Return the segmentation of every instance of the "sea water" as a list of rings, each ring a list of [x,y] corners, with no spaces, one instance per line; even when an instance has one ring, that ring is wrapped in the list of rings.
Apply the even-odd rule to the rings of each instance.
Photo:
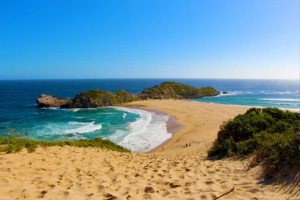
[[[220,92],[226,92],[216,97],[212,97],[197,99],[194,100],[198,101],[203,102],[223,104],[256,107],[273,107],[285,109],[300,111],[300,89],[299,80],[215,80],[213,84]]]
[[[102,79],[100,80],[34,80],[12,81],[0,81],[0,134],[5,135],[15,132],[21,133],[26,137],[39,140],[82,139],[90,139],[98,137],[110,140],[134,151],[143,152],[151,150],[171,137],[166,128],[166,124],[169,118],[167,115],[136,109],[112,107],[93,109],[59,109],[55,108],[43,109],[37,108],[36,99],[40,94],[51,94],[60,97],[73,97],[81,91],[95,89],[101,89],[113,92],[124,89],[131,93],[140,93],[144,88],[151,87],[165,81],[177,81],[197,87],[212,86],[218,90],[228,92],[226,94],[215,97],[196,99],[192,100],[197,101],[224,104],[265,107],[274,107],[290,109],[300,109],[299,86],[299,80],[232,80],[210,79]]]

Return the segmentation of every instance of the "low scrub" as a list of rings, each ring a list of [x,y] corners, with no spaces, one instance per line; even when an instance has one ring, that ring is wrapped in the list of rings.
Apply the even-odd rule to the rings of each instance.
[[[300,113],[295,113],[287,111],[283,111],[276,108],[266,108],[262,109],[258,108],[250,108],[245,114],[236,116],[237,117],[221,126],[218,136],[212,147],[208,152],[208,156],[220,158],[237,156],[238,157],[243,157],[253,155],[256,162],[262,164],[268,172],[273,172],[281,170],[287,167],[294,170],[299,171],[300,167]]]
[[[130,151],[110,141],[97,138],[90,140],[80,139],[82,140],[75,140],[47,141],[39,141],[22,137],[18,135],[14,134],[14,135],[0,137],[0,152],[10,153],[22,151],[20,150],[24,149],[24,148],[28,150],[28,152],[33,152],[38,146],[45,147],[55,146],[59,146],[64,147],[62,146],[84,147],[90,147],[103,148],[121,152],[128,152]]]

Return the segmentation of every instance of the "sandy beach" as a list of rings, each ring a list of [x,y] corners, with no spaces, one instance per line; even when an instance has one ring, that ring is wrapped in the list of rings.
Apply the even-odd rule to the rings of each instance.
[[[19,153],[0,155],[0,200],[17,199],[100,199],[112,200],[117,199],[158,199],[184,199],[189,200],[196,199],[215,199],[223,194],[231,192],[219,199],[300,199],[300,183],[292,186],[272,185],[261,184],[260,167],[248,169],[248,160],[207,160],[206,155],[207,150],[216,138],[220,126],[223,122],[233,118],[237,115],[245,112],[248,108],[244,107],[220,105],[180,100],[149,100],[130,103],[126,107],[136,107],[161,111],[166,113],[175,119],[177,124],[182,126],[180,130],[173,134],[172,139],[152,152],[148,153],[122,153],[101,149],[92,148],[58,147],[38,148],[34,153],[28,153],[24,150]]]

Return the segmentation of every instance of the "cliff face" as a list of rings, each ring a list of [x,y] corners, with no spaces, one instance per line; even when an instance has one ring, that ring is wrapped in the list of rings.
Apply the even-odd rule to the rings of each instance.
[[[211,87],[205,87],[200,89],[187,85],[175,82],[165,82],[160,85],[151,88],[145,89],[140,95],[130,94],[124,90],[121,90],[116,93],[113,93],[101,90],[94,90],[86,91],[82,92],[72,99],[61,99],[48,95],[43,95],[36,100],[40,107],[49,107],[74,108],[93,108],[110,106],[121,105],[130,102],[138,100],[151,99],[178,99],[199,98],[209,96],[214,96],[219,95],[218,91]]]
[[[195,98],[199,98],[209,96],[214,96],[219,95],[218,91],[211,87],[207,87],[201,88],[200,89],[187,85],[175,82],[165,82],[160,85],[150,88],[146,89],[142,92],[141,97],[143,99],[182,99]]]

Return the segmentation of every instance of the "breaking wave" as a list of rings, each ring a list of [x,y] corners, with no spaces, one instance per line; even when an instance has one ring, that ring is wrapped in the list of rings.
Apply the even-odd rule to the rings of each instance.
[[[124,137],[118,144],[131,150],[135,152],[146,152],[151,150],[160,145],[164,142],[172,137],[172,134],[167,132],[167,123],[169,119],[169,116],[163,114],[151,112],[139,109],[131,109],[115,107],[116,109],[137,114],[141,117],[134,122],[128,123],[128,128],[129,134]]]
[[[94,124],[95,122],[88,123],[78,122],[69,122],[69,124],[76,125],[81,125],[80,127],[72,129],[65,130],[63,133],[68,134],[72,134],[76,133],[79,134],[92,132],[98,130],[99,130],[103,127],[102,126],[101,124]]]

